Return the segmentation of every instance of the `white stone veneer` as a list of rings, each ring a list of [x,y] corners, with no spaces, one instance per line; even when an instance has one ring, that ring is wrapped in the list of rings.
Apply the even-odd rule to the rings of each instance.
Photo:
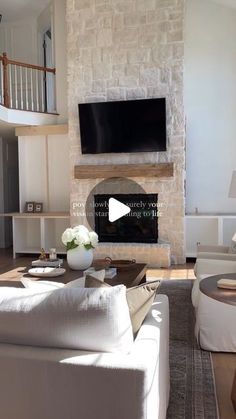
[[[85,201],[90,191],[100,180],[74,180],[74,165],[87,164],[105,164],[174,162],[174,178],[154,179],[141,177],[135,179],[147,193],[158,193],[159,203],[164,203],[165,209],[159,220],[159,239],[170,243],[172,262],[183,263],[185,259],[184,230],[185,199],[184,192],[185,166],[185,128],[183,102],[183,73],[184,45],[183,40],[184,0],[67,0],[68,50],[68,88],[69,130],[71,169],[71,221],[73,225],[80,223],[86,224],[86,218],[74,216],[72,209],[72,203]],[[118,154],[81,155],[78,110],[78,103],[86,102],[150,98],[155,97],[167,97],[167,119],[168,147],[167,152]],[[168,257],[168,251],[164,257],[162,246],[133,244],[114,244],[106,248],[103,244],[98,254],[113,252],[112,257],[131,257],[159,266],[158,259],[163,261],[163,267]]]

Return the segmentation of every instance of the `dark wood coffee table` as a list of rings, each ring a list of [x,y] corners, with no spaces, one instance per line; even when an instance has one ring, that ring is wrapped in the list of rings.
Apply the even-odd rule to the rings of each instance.
[[[31,258],[27,257],[21,257],[16,259],[10,264],[9,263],[0,267],[0,286],[4,286],[23,287],[23,286],[20,280],[22,277],[29,278],[33,280],[49,280],[63,283],[67,283],[80,277],[83,276],[83,271],[75,271],[70,269],[65,260],[62,266],[67,270],[64,275],[56,277],[51,277],[39,278],[28,275],[28,270],[31,266]],[[112,285],[124,284],[128,288],[139,284],[146,281],[147,264],[137,263],[132,266],[128,267],[122,268],[117,269],[117,275],[111,279],[106,279],[106,282]]]
[[[236,290],[225,289],[217,287],[217,281],[223,278],[232,279],[236,281],[236,273],[232,273],[228,274],[222,274],[209,277],[203,279],[200,283],[200,291],[207,296],[215,300],[217,300],[223,303],[224,303],[236,306]]]

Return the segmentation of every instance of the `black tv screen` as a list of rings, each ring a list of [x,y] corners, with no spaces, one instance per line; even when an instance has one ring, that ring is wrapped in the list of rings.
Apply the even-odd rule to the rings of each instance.
[[[153,151],[166,151],[166,103],[165,98],[159,98],[157,99],[151,99],[109,102],[79,104],[79,113],[82,154],[113,153],[148,152]]]

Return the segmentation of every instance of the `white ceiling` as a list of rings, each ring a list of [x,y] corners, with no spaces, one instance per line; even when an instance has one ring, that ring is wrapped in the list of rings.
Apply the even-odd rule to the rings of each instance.
[[[236,9],[236,0],[210,0],[216,3],[227,7],[231,7]]]
[[[30,17],[35,17],[39,15],[42,11],[50,2],[50,0],[0,0],[0,14],[2,14],[2,22],[7,22],[19,20],[24,19]]]

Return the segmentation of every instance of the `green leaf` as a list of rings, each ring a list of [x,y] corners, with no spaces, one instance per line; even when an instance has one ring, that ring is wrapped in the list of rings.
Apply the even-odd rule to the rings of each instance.
[[[90,244],[87,244],[83,246],[86,248],[84,249],[89,250],[93,248],[94,247]]]
[[[67,251],[70,250],[77,248],[78,246],[75,242],[74,238],[72,241],[67,243],[66,249]]]
[[[72,241],[67,243],[66,249],[67,251],[77,248],[78,246],[75,242],[74,238]],[[87,251],[88,250],[95,248],[90,244],[92,243],[84,245],[84,247]]]

